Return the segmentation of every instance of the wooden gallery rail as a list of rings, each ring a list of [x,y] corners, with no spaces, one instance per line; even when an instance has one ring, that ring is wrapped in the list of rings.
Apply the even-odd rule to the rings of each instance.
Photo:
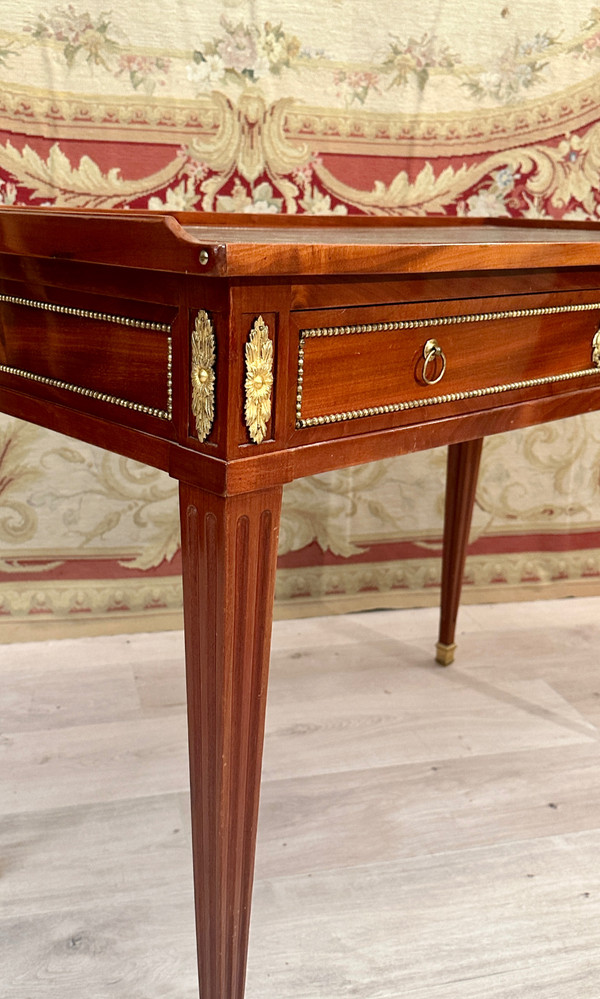
[[[5,209],[0,210],[0,410],[164,469],[180,483],[197,937],[202,999],[243,999],[279,518],[283,484],[297,477],[445,444],[449,449],[441,628],[436,658],[445,665],[452,661],[455,622],[482,439],[487,435],[600,408],[600,232],[596,226],[465,220],[331,219]]]

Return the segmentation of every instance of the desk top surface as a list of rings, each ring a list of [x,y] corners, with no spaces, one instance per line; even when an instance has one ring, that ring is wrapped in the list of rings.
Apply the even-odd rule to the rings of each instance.
[[[283,216],[142,212],[124,210],[88,212],[84,210],[0,208],[0,253],[191,273],[219,277],[348,274],[407,274],[425,271],[452,271],[600,265],[600,228],[598,224],[495,219]]]
[[[488,221],[453,219],[435,224],[426,219],[412,220],[394,219],[392,224],[386,219],[368,219],[369,225],[358,226],[355,219],[348,218],[343,225],[333,225],[331,219],[325,220],[318,226],[302,224],[305,217],[300,216],[294,225],[287,219],[281,224],[258,221],[253,225],[244,224],[244,216],[235,224],[209,222],[205,224],[183,224],[184,233],[202,243],[250,244],[254,245],[287,244],[366,245],[387,246],[465,244],[531,243],[600,242],[600,232],[595,226],[587,228],[535,227],[521,223],[499,225]]]

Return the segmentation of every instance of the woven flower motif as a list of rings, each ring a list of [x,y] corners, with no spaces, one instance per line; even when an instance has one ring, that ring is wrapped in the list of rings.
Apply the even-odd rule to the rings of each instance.
[[[253,327],[245,349],[246,369],[245,392],[246,399],[245,410],[245,418],[251,439],[256,443],[261,443],[265,436],[271,413],[271,395],[273,383],[273,344],[269,338],[268,329],[261,315],[256,321]]]

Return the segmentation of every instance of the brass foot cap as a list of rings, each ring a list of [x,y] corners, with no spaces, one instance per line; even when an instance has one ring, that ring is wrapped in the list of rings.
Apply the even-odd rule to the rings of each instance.
[[[438,642],[436,646],[436,661],[443,666],[447,666],[454,662],[454,655],[456,648],[456,644],[447,644]]]

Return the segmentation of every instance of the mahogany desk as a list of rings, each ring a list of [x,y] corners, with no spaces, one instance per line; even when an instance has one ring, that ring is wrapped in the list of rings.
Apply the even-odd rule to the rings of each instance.
[[[444,444],[450,445],[439,662],[452,660],[455,619],[482,438],[486,435],[600,408],[600,230],[595,226],[443,220],[351,219],[65,212],[51,209],[0,210],[0,410],[164,469],[180,481],[193,836],[201,999],[243,999],[277,543],[282,484],[296,477]]]

